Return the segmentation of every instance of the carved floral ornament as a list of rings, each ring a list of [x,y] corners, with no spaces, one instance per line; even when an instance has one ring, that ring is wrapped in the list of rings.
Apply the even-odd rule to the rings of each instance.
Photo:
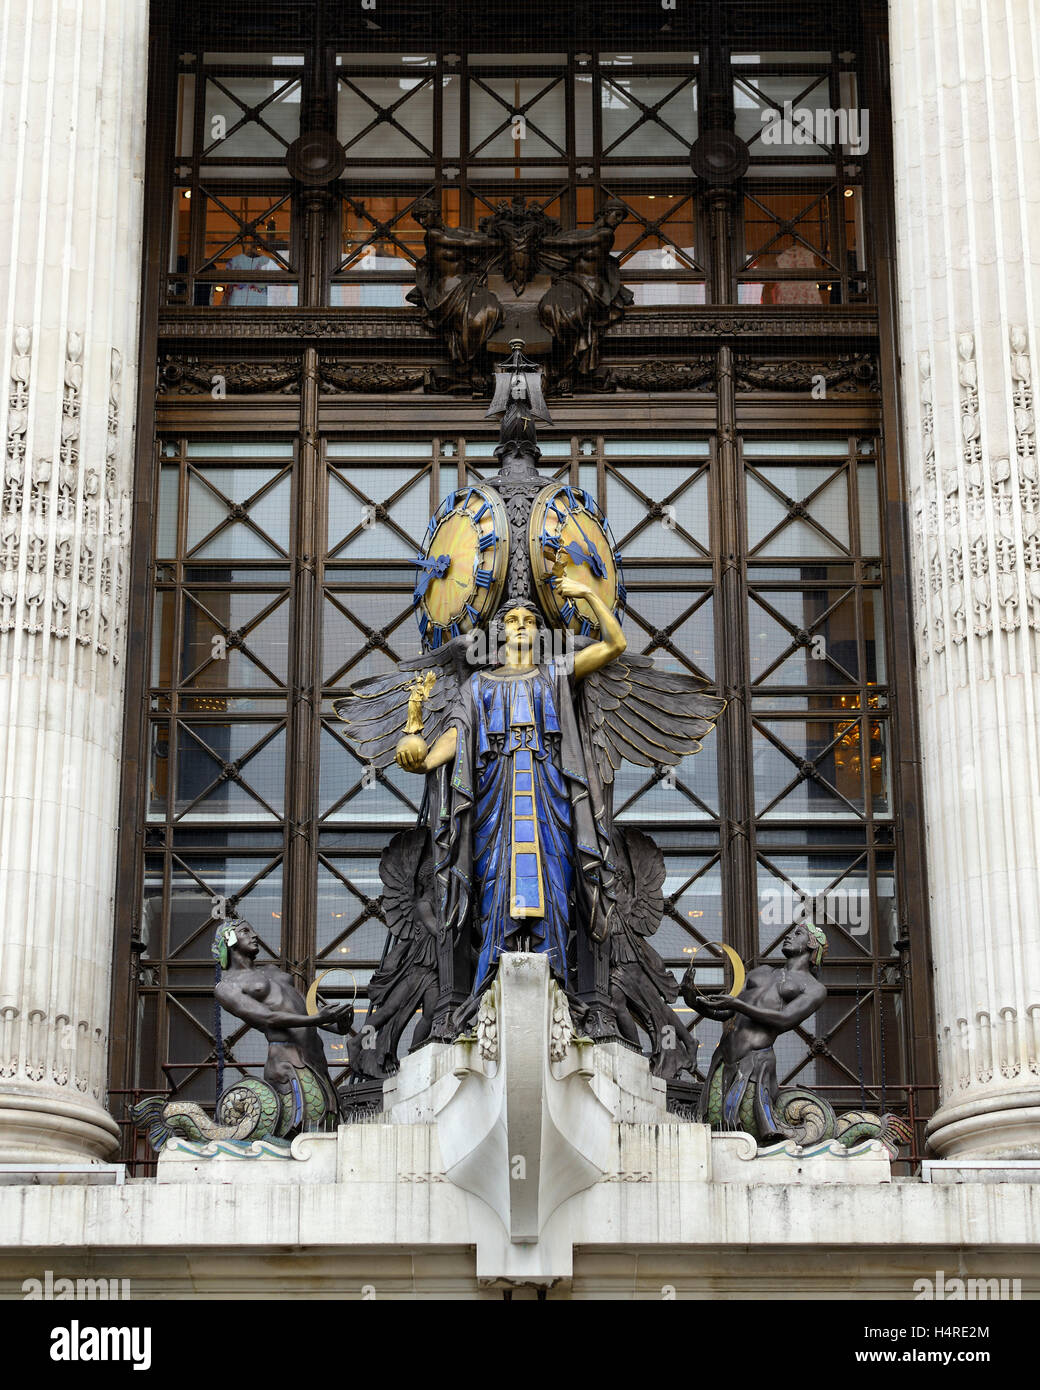
[[[1015,633],[1024,623],[1031,631],[1040,631],[1040,477],[1038,473],[1028,333],[1020,324],[1009,329],[1009,374],[1016,455],[988,455],[984,446],[975,337],[967,332],[957,338],[957,372],[960,458],[936,452],[932,357],[926,350],[918,355],[921,455],[921,480],[910,496],[915,560],[914,589],[919,658],[923,664],[949,648],[959,649],[971,638],[987,640],[997,633]]]
[[[10,409],[5,450],[3,489],[0,498],[0,634],[20,629],[31,637],[74,638],[75,644],[117,659],[121,647],[125,581],[124,556],[130,521],[130,492],[121,488],[118,456],[122,382],[122,355],[113,348],[110,353],[106,437],[102,463],[94,450],[81,447],[84,336],[76,330],[67,333],[62,373],[61,422],[56,454],[29,454],[27,440],[32,398],[33,341],[30,327],[15,328],[8,387]]]

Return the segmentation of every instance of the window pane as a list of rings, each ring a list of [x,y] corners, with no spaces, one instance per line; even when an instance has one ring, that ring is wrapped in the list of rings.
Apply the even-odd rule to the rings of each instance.
[[[689,148],[697,138],[698,122],[697,84],[694,78],[646,76],[614,72],[601,78],[600,88],[603,152],[605,158],[648,156],[655,158],[679,153],[688,154]]]
[[[752,158],[783,153],[800,159],[828,155],[834,142],[835,127],[830,107],[828,76],[797,73],[771,74],[748,72],[735,81],[733,90],[737,134],[749,144]],[[785,119],[788,102],[794,114]]]
[[[177,555],[177,526],[180,471],[177,466],[166,465],[160,469],[159,503],[156,542],[157,548],[156,553],[159,558],[171,558]]]
[[[855,594],[851,591],[813,588],[808,590],[766,591],[748,598],[751,673],[753,682],[761,681],[767,685],[847,685],[859,680]]]
[[[429,77],[418,73],[391,77],[343,75],[339,83],[337,110],[337,137],[352,158],[401,159],[433,158],[433,85]]]
[[[226,76],[208,78],[206,85],[206,105],[204,117],[203,152],[204,157],[230,158],[257,157],[281,158],[299,132],[300,106],[300,84],[298,79],[273,76],[269,78]]]
[[[872,464],[859,464],[857,471],[861,554],[867,557],[880,556],[880,522],[878,504],[876,467]]]
[[[275,725],[255,723],[183,723],[178,724],[176,814],[183,820],[274,820],[281,816],[284,804],[284,730],[275,731]]]
[[[486,159],[566,158],[565,87],[563,80],[549,77],[510,78],[485,77],[470,83],[469,142],[471,157]]]

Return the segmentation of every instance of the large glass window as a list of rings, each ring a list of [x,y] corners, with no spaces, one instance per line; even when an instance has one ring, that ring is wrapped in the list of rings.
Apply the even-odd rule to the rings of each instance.
[[[142,457],[138,482],[151,546],[134,581],[142,668],[132,692],[122,821],[138,833],[124,854],[117,978],[132,981],[114,1052],[114,1087],[213,1102],[218,1051],[233,1076],[263,1064],[263,1040],[213,1007],[210,944],[219,917],[237,910],[255,925],[267,956],[335,997],[356,994],[359,1024],[386,938],[377,864],[390,832],[415,824],[420,783],[393,768],[375,777],[348,745],[332,704],[346,686],[420,650],[412,606],[414,548],[439,500],[457,485],[495,478],[497,427],[485,420],[480,381],[444,375],[445,355],[407,298],[425,240],[415,203],[432,196],[448,226],[472,226],[514,198],[569,227],[589,227],[607,198],[623,205],[614,245],[635,304],[605,336],[601,381],[549,379],[554,426],[540,431],[545,479],[567,479],[597,496],[624,556],[630,648],[702,678],[729,701],[717,731],[671,775],[623,765],[613,785],[618,823],[648,830],[666,857],[665,914],[653,943],[677,978],[692,962],[705,991],[725,989],[723,940],[748,961],[778,960],[784,933],[806,912],[828,932],[827,1003],[777,1047],[781,1081],[819,1086],[839,1105],[929,1112],[928,1009],[921,852],[914,827],[913,747],[898,509],[898,468],[883,448],[868,211],[872,132],[860,110],[865,44],[827,39],[827,15],[755,46],[746,6],[735,6],[740,38],[710,40],[687,15],[652,43],[621,30],[579,42],[555,26],[512,53],[468,36],[365,37],[356,27],[311,32],[314,12],[297,7],[277,37],[240,52],[200,6],[197,41],[166,52],[165,160],[149,171],[149,205],[161,209],[152,237],[161,379],[154,458]],[[691,174],[690,145],[730,123],[749,147],[744,179],[718,198]],[[288,176],[288,147],[316,121],[344,146],[347,166],[315,193]],[[684,1011],[707,1064],[719,1028]],[[326,1035],[329,1060],[343,1062],[343,1039]],[[861,335],[836,346],[836,323]],[[755,310],[799,305],[793,316]]]
[[[332,83],[333,130],[348,160],[320,236],[339,253],[325,260],[323,300],[333,306],[404,307],[424,235],[410,213],[418,197],[434,196],[448,225],[474,225],[503,199],[519,195],[569,226],[587,226],[606,198],[621,199],[628,213],[616,239],[626,281],[639,305],[704,303],[714,256],[727,266],[726,300],[750,304],[824,305],[869,299],[863,182],[870,143],[869,116],[860,106],[855,52],[734,52],[716,106],[748,145],[751,164],[732,215],[733,247],[711,243],[700,188],[691,175],[690,151],[701,132],[704,78],[701,51],[625,52],[594,49],[540,53],[338,52],[330,75],[303,68],[302,54],[183,53],[180,68],[166,302],[204,307],[276,307],[297,304],[305,234],[284,164],[309,93]]]
[[[292,521],[293,474],[302,466],[291,441],[170,439],[161,446],[152,668],[144,995],[167,1001],[145,1011],[167,1035],[150,1041],[146,1055],[166,1054],[171,1082],[204,1093],[200,1058],[215,1027],[206,1014],[208,945],[219,912],[260,913],[271,953],[304,947],[314,970],[348,970],[340,982],[363,993],[384,945],[377,860],[389,831],[416,823],[418,782],[394,767],[374,777],[344,737],[332,703],[345,686],[420,651],[411,601],[415,541],[442,493],[465,482],[495,479],[492,436],[412,434],[406,437],[328,435],[323,446],[319,514]],[[749,739],[747,835],[754,847],[757,957],[778,960],[784,933],[806,908],[828,934],[828,1005],[783,1043],[784,1080],[852,1088],[898,1084],[903,1072],[898,987],[887,980],[899,932],[891,826],[894,804],[875,438],[806,435],[744,438],[739,459],[744,506],[747,691],[730,716],[729,737]],[[625,561],[629,646],[726,690],[744,663],[741,633],[718,629],[719,460],[710,434],[545,432],[542,467],[546,479],[568,479],[594,493],[607,514]],[[671,775],[623,765],[614,782],[616,820],[651,831],[667,864],[666,914],[654,944],[678,977],[693,959],[705,988],[723,982],[716,943],[732,932],[724,896],[735,790],[718,736]],[[301,765],[290,753],[292,707],[310,687],[320,693],[314,765]],[[292,826],[286,807],[299,802],[299,786],[316,799],[312,852],[282,873]],[[319,583],[311,598],[292,577],[301,526],[320,539]],[[290,633],[302,603],[315,603],[314,643],[291,671]],[[316,920],[286,935],[281,924],[300,896],[315,902]],[[256,1060],[234,1049],[249,1036],[231,1022],[224,1030],[229,1057],[245,1067]],[[708,1059],[716,1025],[689,1017]]]

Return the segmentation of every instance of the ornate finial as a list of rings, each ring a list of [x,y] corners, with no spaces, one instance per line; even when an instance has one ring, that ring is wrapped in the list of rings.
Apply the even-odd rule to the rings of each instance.
[[[541,455],[537,444],[536,421],[554,423],[545,403],[541,383],[542,371],[538,364],[523,355],[524,339],[517,338],[510,340],[511,354],[495,372],[495,393],[484,418],[501,417],[500,443],[496,452],[503,462],[507,452],[527,453],[536,460]]]

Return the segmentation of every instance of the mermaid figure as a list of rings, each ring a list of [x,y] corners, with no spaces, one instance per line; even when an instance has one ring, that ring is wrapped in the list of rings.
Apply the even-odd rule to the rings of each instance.
[[[722,996],[708,1000],[697,991],[690,966],[680,988],[687,1005],[704,1016],[725,1022],[722,1037],[712,1056],[699,1104],[698,1119],[718,1130],[745,1130],[763,1144],[779,1143],[791,1136],[778,1111],[778,1088],[774,1045],[778,1036],[808,1019],[826,999],[826,989],[817,976],[828,943],[823,930],[811,923],[799,923],[786,935],[782,948],[786,963],[781,968],[763,964],[749,973],[740,997]]]
[[[307,1012],[306,1003],[289,974],[274,963],[256,965],[261,943],[251,925],[240,919],[221,921],[211,949],[222,971],[213,993],[219,1006],[265,1035],[269,1046],[262,1079],[250,1075],[234,1083],[219,1095],[213,1120],[197,1103],[156,1096],[147,1097],[130,1108],[135,1125],[146,1130],[157,1152],[175,1135],[194,1141],[254,1142],[260,1140],[287,1140],[299,1133],[332,1128],[338,1120],[339,1104],[318,1031],[319,1027],[348,1036],[354,1019],[352,1002],[322,1006],[314,1015]]]

